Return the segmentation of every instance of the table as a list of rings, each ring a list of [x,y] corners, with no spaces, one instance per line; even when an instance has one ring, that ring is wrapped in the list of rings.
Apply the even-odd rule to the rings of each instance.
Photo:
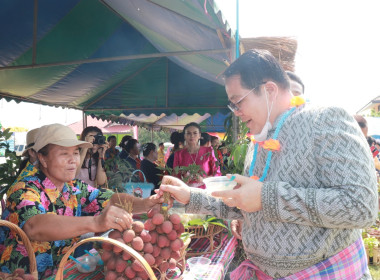
[[[221,240],[222,244],[221,248],[213,253],[203,255],[203,257],[211,258],[211,263],[207,272],[202,279],[207,280],[213,280],[224,279],[226,273],[230,264],[234,257],[237,244],[237,241],[235,237],[230,237],[230,239],[226,233]],[[83,280],[88,279],[97,280],[104,279],[104,276],[102,272],[103,267],[98,267],[94,272],[90,273],[81,273],[76,269],[75,262],[69,260],[65,266],[64,273],[64,279],[70,279]],[[190,245],[193,248],[199,249],[206,250],[209,244],[203,239],[193,241]],[[185,271],[183,280],[189,280],[193,278],[189,271]],[[53,276],[46,279],[54,280],[56,276]],[[175,279],[174,277],[171,279]]]

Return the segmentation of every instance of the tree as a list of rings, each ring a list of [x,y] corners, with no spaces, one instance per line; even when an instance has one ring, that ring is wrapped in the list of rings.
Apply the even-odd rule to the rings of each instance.
[[[152,134],[151,130],[149,130],[145,128],[139,128],[138,133],[139,143],[142,144],[148,143],[151,142],[155,143],[158,146],[159,143],[163,142],[170,142],[170,137],[171,133],[162,130],[158,131],[153,131],[153,142],[151,139]]]
[[[2,199],[4,195],[8,190],[17,177],[18,169],[20,165],[21,161],[21,157],[17,156],[15,152],[10,150],[7,141],[12,137],[12,132],[8,131],[10,130],[9,128],[3,131],[0,130],[0,149],[5,149],[5,154],[6,162],[0,165],[0,199]]]

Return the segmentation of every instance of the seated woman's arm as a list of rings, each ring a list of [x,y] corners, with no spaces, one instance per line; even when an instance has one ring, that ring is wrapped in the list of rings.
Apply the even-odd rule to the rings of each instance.
[[[132,213],[145,213],[158,203],[162,203],[163,199],[156,198],[156,196],[152,196],[144,199],[138,198],[125,193],[121,194],[113,194],[110,199],[108,204],[99,215],[91,216],[77,217],[57,215],[53,213],[36,215],[27,220],[23,227],[23,229],[31,240],[40,241],[51,241],[69,239],[90,232],[104,232],[110,229],[115,229],[122,231],[130,227],[132,223],[132,219],[130,214],[120,207],[120,201],[123,203],[132,201]],[[116,218],[118,219],[116,223]]]
[[[80,180],[77,180],[72,183],[71,188],[77,195],[73,194],[65,200],[67,201],[65,212],[58,216],[54,205],[47,196],[45,192],[41,192],[41,187],[31,183],[27,185],[23,182],[19,182],[10,189],[7,204],[7,209],[10,213],[9,220],[22,228],[31,240],[40,241],[47,241],[62,240],[79,236],[82,234],[90,232],[104,232],[112,228],[122,231],[130,226],[132,222],[131,215],[124,210],[115,206],[120,202],[133,201],[133,213],[146,212],[158,202],[163,203],[154,196],[148,199],[142,199],[136,198],[127,194],[114,194],[111,190],[97,189],[89,186]],[[51,193],[51,197],[54,197],[54,193]]]
[[[131,215],[126,212],[122,209],[121,209],[114,206],[106,208],[99,216],[90,216],[78,217],[66,216],[51,214],[42,214],[36,215],[27,220],[23,227],[24,230],[30,240],[35,241],[52,241],[69,239],[90,232],[104,232],[113,228],[122,231],[131,225],[132,221]],[[116,217],[118,218],[117,223],[115,221]]]

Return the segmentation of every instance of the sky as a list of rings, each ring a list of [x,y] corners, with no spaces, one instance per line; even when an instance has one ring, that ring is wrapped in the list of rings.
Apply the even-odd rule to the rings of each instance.
[[[280,36],[294,37],[298,42],[298,48],[295,61],[295,71],[301,78],[305,86],[305,95],[315,105],[338,106],[343,107],[351,113],[355,113],[380,94],[380,84],[378,83],[380,74],[380,1],[374,0],[353,1],[349,0],[321,0],[317,1],[297,0],[239,0],[239,31],[240,37]],[[216,0],[217,4],[228,21],[233,30],[236,30],[236,0]]]
[[[305,94],[312,104],[326,106],[334,105],[342,107],[354,114],[374,98],[380,95],[380,86],[378,82],[380,74],[380,1],[376,0],[347,1],[337,0],[321,0],[317,1],[297,0],[239,0],[239,32],[241,37],[278,36],[289,36],[295,38],[298,42],[298,48],[295,61],[295,71],[301,78],[305,85]],[[0,121],[5,126],[19,126],[31,129],[49,123],[56,122],[67,124],[80,120],[82,116],[80,111],[23,103],[8,102],[0,99]],[[236,30],[236,0],[216,0],[217,4],[228,21],[233,30]]]

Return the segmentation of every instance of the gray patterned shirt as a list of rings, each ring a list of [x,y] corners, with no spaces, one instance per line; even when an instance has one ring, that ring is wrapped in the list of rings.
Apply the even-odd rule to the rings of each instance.
[[[372,225],[377,215],[377,187],[374,163],[367,143],[354,118],[341,108],[315,108],[303,106],[296,109],[286,120],[278,136],[281,147],[280,151],[273,153],[269,170],[262,189],[262,210],[254,213],[250,213],[226,206],[222,201],[206,195],[202,190],[192,189],[190,200],[185,212],[209,214],[226,219],[242,219],[244,223],[242,234],[244,248],[248,258],[264,272],[274,278],[285,277],[307,268],[343,250],[361,237],[360,229]],[[268,151],[259,148],[255,168],[253,174],[260,177],[263,171]],[[244,175],[249,176],[248,171],[251,163],[254,146],[251,144],[247,154]],[[271,138],[281,115],[277,119],[267,138]]]

